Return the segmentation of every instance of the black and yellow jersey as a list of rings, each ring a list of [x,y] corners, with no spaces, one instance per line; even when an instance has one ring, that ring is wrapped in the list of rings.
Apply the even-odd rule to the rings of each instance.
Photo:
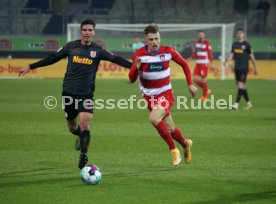
[[[235,65],[235,69],[238,70],[247,70],[249,66],[249,55],[254,53],[253,52],[253,51],[250,44],[246,41],[242,41],[244,42],[235,42],[233,43],[231,52],[234,54]]]
[[[76,40],[68,43],[57,51],[46,58],[39,61],[30,65],[31,69],[50,65],[66,57],[68,61],[67,65],[67,69],[65,75],[63,83],[63,91],[67,93],[74,94],[89,94],[93,95],[95,88],[95,83],[96,75],[100,61],[103,60],[110,61],[127,68],[130,69],[132,63],[118,56],[114,55],[93,42],[89,46],[82,45],[80,40]]]

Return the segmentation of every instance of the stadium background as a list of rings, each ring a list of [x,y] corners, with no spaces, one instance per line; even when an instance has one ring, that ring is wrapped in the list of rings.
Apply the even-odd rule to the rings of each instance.
[[[90,18],[94,19],[97,24],[115,24],[147,23],[151,22],[171,24],[172,23],[236,23],[236,27],[241,27],[246,30],[248,39],[253,46],[257,60],[257,65],[260,71],[259,76],[252,76],[252,70],[249,74],[255,79],[276,79],[276,72],[274,71],[276,56],[276,30],[275,25],[276,9],[276,5],[275,1],[268,1],[270,5],[269,10],[265,10],[257,9],[259,0],[228,0],[224,1],[212,0],[208,1],[200,0],[195,1],[187,0],[176,0],[170,1],[160,0],[156,1],[140,0],[142,1],[112,0],[105,1],[97,0],[43,0],[39,1],[35,0],[1,0],[0,3],[2,8],[0,12],[0,77],[15,77],[17,69],[25,64],[36,60],[23,60],[31,58],[43,58],[66,43],[67,39],[67,23],[80,23],[83,19]],[[133,33],[126,37],[118,39],[112,39],[112,33],[109,33],[107,38],[103,38],[99,35],[95,38],[102,41],[110,51],[130,59],[132,55],[132,51],[131,46],[134,41],[133,37]],[[208,40],[210,40],[212,44],[214,55],[214,69],[210,70],[209,79],[220,79],[221,66],[219,61],[220,51],[220,39],[215,34],[218,30],[206,30]],[[98,78],[127,78],[127,72],[114,64],[103,62],[98,74]],[[184,34],[183,39],[177,40],[162,38],[162,44],[173,46],[180,52],[184,54],[189,42],[196,39],[196,32]],[[64,62],[54,65],[50,72],[42,69],[26,77],[63,77],[65,69]],[[172,78],[181,78],[183,73],[172,64]],[[227,78],[233,78],[230,69],[226,69]],[[191,61],[191,68],[193,69],[195,61]],[[139,35],[142,40],[143,35],[141,30]]]

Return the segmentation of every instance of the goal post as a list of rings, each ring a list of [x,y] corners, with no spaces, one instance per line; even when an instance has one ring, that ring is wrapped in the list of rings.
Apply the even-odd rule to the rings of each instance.
[[[230,51],[233,40],[234,29],[235,27],[235,23],[228,24],[158,24],[161,33],[162,45],[166,45],[171,46],[180,51],[184,49],[188,42],[194,42],[197,38],[197,32],[202,29],[206,34],[207,40],[211,41],[212,49],[216,54],[215,58],[220,60],[221,73],[220,77],[222,80],[226,79],[225,69],[223,65],[227,55]],[[133,36],[138,35],[142,40],[143,36],[143,30],[149,24],[96,24],[96,34],[95,39],[102,40],[106,43],[109,50],[116,52],[132,52],[131,45],[133,41]],[[80,25],[78,22],[73,24],[67,24],[67,41],[79,39]]]

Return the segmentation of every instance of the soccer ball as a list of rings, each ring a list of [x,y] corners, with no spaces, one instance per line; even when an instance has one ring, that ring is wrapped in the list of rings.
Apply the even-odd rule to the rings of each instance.
[[[94,185],[98,184],[101,180],[102,176],[101,170],[95,165],[87,165],[89,166],[85,166],[81,171],[80,175],[83,182],[88,185]]]

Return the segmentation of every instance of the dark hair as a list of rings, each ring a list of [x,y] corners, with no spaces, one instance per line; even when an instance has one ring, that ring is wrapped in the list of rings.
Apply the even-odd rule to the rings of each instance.
[[[202,33],[200,32],[204,33],[204,31],[203,30],[199,30],[198,33]]]
[[[159,28],[157,24],[153,23],[149,24],[146,28],[145,26],[144,33],[146,35],[150,33],[155,33],[159,32]]]
[[[239,31],[243,32],[245,31],[241,28],[237,28],[236,31],[236,32],[240,32]]]
[[[96,26],[95,22],[93,20],[89,19],[82,21],[80,27],[81,30],[83,26],[84,25],[88,25],[86,24],[93,25],[93,28],[97,27]]]

